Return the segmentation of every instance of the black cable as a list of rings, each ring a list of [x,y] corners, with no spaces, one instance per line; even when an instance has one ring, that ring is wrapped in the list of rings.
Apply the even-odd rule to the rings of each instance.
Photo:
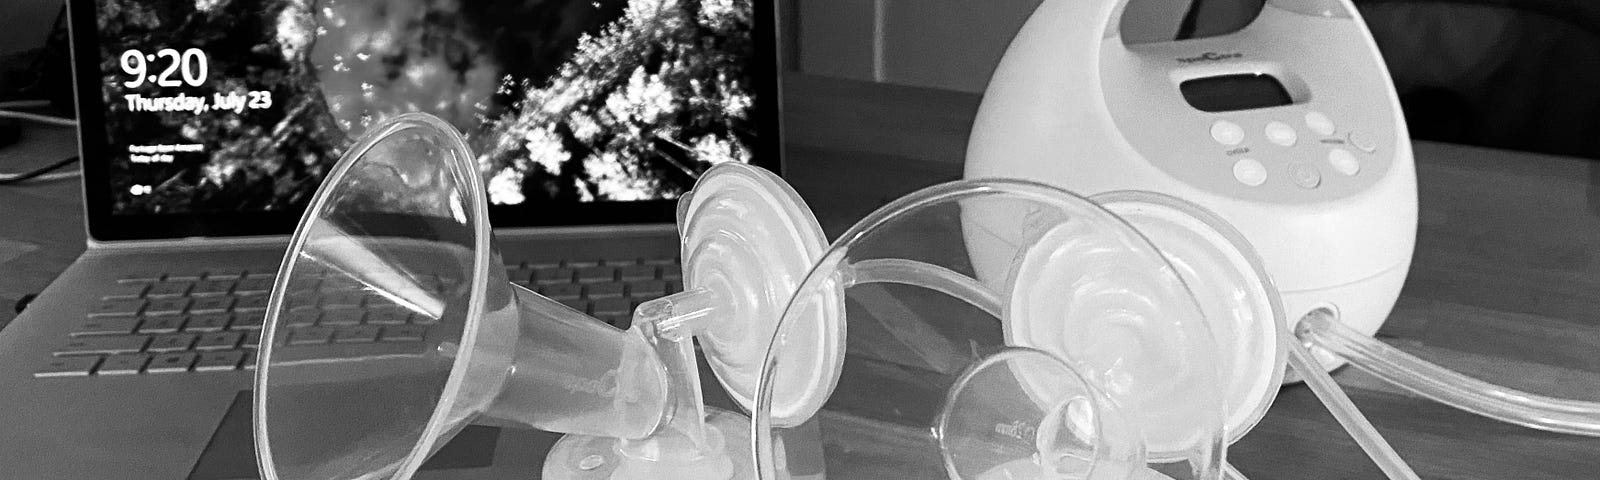
[[[78,156],[72,156],[67,158],[34,170],[17,174],[8,178],[0,179],[0,185],[10,185],[26,181],[72,164],[78,161]]]

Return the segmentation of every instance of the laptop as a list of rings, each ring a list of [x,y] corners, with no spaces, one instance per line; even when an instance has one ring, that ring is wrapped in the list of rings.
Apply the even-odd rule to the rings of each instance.
[[[487,181],[492,222],[512,279],[623,329],[635,303],[680,289],[673,202],[713,163],[739,160],[780,172],[776,30],[772,4],[758,0],[714,2],[636,0],[239,2],[224,0],[73,0],[69,5],[89,247],[0,336],[0,479],[254,479],[248,395],[266,296],[296,220],[331,165],[367,126],[409,110],[433,113],[466,133]],[[439,451],[417,478],[538,478],[544,450],[559,437],[549,432],[474,425]],[[407,319],[359,314],[328,321],[331,341],[406,341]],[[374,334],[363,338],[342,336],[346,326]]]

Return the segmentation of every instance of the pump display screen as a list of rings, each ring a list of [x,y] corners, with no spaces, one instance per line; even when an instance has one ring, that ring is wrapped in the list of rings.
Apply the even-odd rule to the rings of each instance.
[[[1234,74],[1188,80],[1181,83],[1179,87],[1185,100],[1194,108],[1207,112],[1222,112],[1271,107],[1292,104],[1293,99],[1281,83],[1272,76],[1264,74]]]

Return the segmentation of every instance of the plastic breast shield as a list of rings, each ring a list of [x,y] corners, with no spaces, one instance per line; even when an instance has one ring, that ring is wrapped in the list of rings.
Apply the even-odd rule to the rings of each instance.
[[[774,176],[752,167],[714,169],[682,204],[684,292],[639,305],[632,330],[622,331],[507,281],[489,227],[482,179],[458,132],[435,117],[408,113],[373,127],[333,168],[302,219],[278,274],[270,300],[256,378],[253,423],[260,471],[265,479],[408,479],[426,458],[467,424],[479,418],[566,434],[545,457],[543,478],[753,478],[749,419],[744,415],[703,406],[696,364],[696,338],[722,385],[750,409],[764,349],[785,302],[825,244],[815,220]],[[814,384],[796,383],[798,395],[776,403],[779,412],[822,401],[803,392],[824,392],[826,365],[812,363],[786,373]],[[818,318],[813,325],[836,325],[837,319]]]

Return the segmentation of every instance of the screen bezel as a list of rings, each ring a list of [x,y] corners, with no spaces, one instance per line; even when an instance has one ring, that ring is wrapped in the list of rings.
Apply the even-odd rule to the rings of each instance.
[[[113,197],[109,186],[110,150],[103,127],[105,107],[101,97],[96,9],[96,0],[68,0],[68,22],[79,127],[78,133],[83,169],[84,198],[88,235],[96,241],[150,240],[210,237],[277,236],[291,234],[303,211],[158,214],[112,214]],[[653,200],[633,202],[551,202],[516,205],[490,205],[490,221],[496,228],[567,227],[672,223],[676,200]],[[752,154],[752,163],[782,175],[778,35],[774,5],[770,1],[752,0],[752,35],[757,53],[751,70],[755,96],[752,118],[758,131]]]

